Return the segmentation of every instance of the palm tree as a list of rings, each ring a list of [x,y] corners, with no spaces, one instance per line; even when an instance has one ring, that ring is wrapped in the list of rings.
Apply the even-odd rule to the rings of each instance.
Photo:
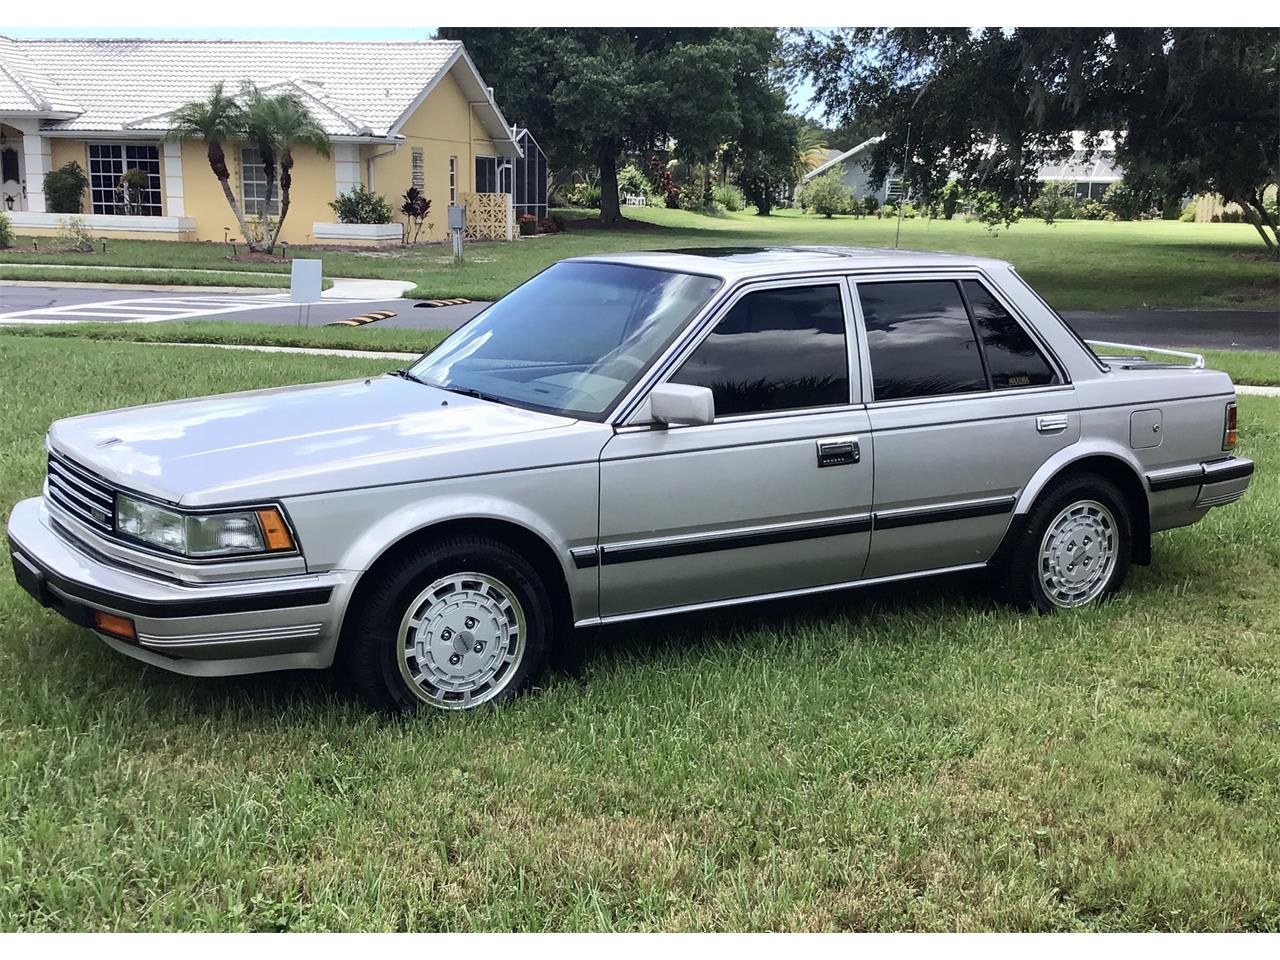
[[[171,114],[169,128],[165,136],[171,140],[200,139],[205,140],[209,165],[222,187],[225,197],[235,216],[247,244],[254,249],[244,216],[230,186],[230,176],[223,148],[223,142],[239,139],[243,135],[244,123],[244,110],[235,98],[225,93],[223,82],[213,85],[207,99],[186,103]]]
[[[820,166],[825,160],[826,141],[821,131],[806,124],[797,132],[792,165],[792,175],[797,182],[801,181],[806,174]]]
[[[310,114],[300,98],[291,93],[274,96],[257,96],[249,105],[249,131],[262,153],[268,181],[268,206],[274,189],[276,167],[278,162],[281,197],[280,214],[266,249],[268,253],[272,251],[278,240],[289,209],[294,161],[293,150],[298,147],[308,147],[325,157],[329,156],[330,144],[327,134]]]

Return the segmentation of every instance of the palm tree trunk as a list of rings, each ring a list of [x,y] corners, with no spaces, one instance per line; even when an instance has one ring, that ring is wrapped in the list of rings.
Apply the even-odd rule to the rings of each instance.
[[[222,187],[225,196],[235,216],[245,242],[250,251],[257,249],[251,239],[247,224],[231,189],[229,183],[229,171],[225,161],[225,156],[221,144],[214,140],[209,140],[207,148],[208,160],[211,168]]]
[[[272,251],[278,242],[290,205],[291,183],[291,169],[293,165],[293,158],[290,150],[286,148],[281,156],[280,173],[281,202],[280,213],[274,233],[271,237],[268,252]]]

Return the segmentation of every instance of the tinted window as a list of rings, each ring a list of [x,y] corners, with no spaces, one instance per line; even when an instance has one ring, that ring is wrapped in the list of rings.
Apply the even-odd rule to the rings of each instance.
[[[985,353],[994,389],[1058,384],[1058,377],[1026,332],[985,287],[977,281],[964,281],[964,288]]]
[[[740,299],[673,377],[672,382],[709,387],[714,392],[716,417],[762,411],[794,409],[849,403],[848,359],[843,308],[839,285],[775,289],[750,294]]]
[[[954,281],[915,281],[857,284],[866,326],[875,400],[884,400],[983,391],[988,389],[980,354],[959,288]]]

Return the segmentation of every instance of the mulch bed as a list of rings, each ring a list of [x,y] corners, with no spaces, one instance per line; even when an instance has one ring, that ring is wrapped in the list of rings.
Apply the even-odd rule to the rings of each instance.
[[[8,254],[12,253],[21,254],[37,254],[42,255],[51,253],[64,254],[95,255],[99,250],[85,250],[75,247],[62,247],[41,245],[37,247],[28,246],[3,248],[3,253]]]
[[[288,262],[288,258],[281,255],[269,254],[258,252],[245,251],[236,255],[227,255],[225,259],[232,262],[245,263],[279,264]]]

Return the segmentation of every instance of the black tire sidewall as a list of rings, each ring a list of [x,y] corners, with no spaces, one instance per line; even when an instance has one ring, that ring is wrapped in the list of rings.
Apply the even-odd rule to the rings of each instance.
[[[1044,613],[1051,613],[1066,609],[1053,603],[1045,592],[1040,576],[1040,558],[1041,544],[1049,526],[1062,510],[1074,503],[1086,500],[1096,500],[1107,508],[1116,523],[1118,544],[1115,564],[1106,584],[1098,595],[1083,606],[1096,604],[1115,592],[1124,581],[1131,562],[1133,542],[1133,523],[1131,514],[1123,494],[1112,482],[1101,476],[1083,475],[1061,481],[1041,496],[1030,512],[1022,541],[1010,559],[1009,590],[1012,599],[1020,605],[1032,607]]]
[[[409,606],[427,585],[439,578],[463,571],[490,575],[511,591],[524,610],[525,649],[522,657],[500,694],[476,706],[500,703],[518,694],[538,671],[546,657],[552,629],[552,608],[545,588],[535,569],[507,545],[479,538],[459,538],[436,543],[399,565],[367,601],[361,620],[360,656],[373,660],[362,665],[367,679],[381,687],[381,691],[368,691],[371,700],[382,700],[384,705],[400,713],[423,709],[453,713],[418,697],[400,671],[399,626]]]

